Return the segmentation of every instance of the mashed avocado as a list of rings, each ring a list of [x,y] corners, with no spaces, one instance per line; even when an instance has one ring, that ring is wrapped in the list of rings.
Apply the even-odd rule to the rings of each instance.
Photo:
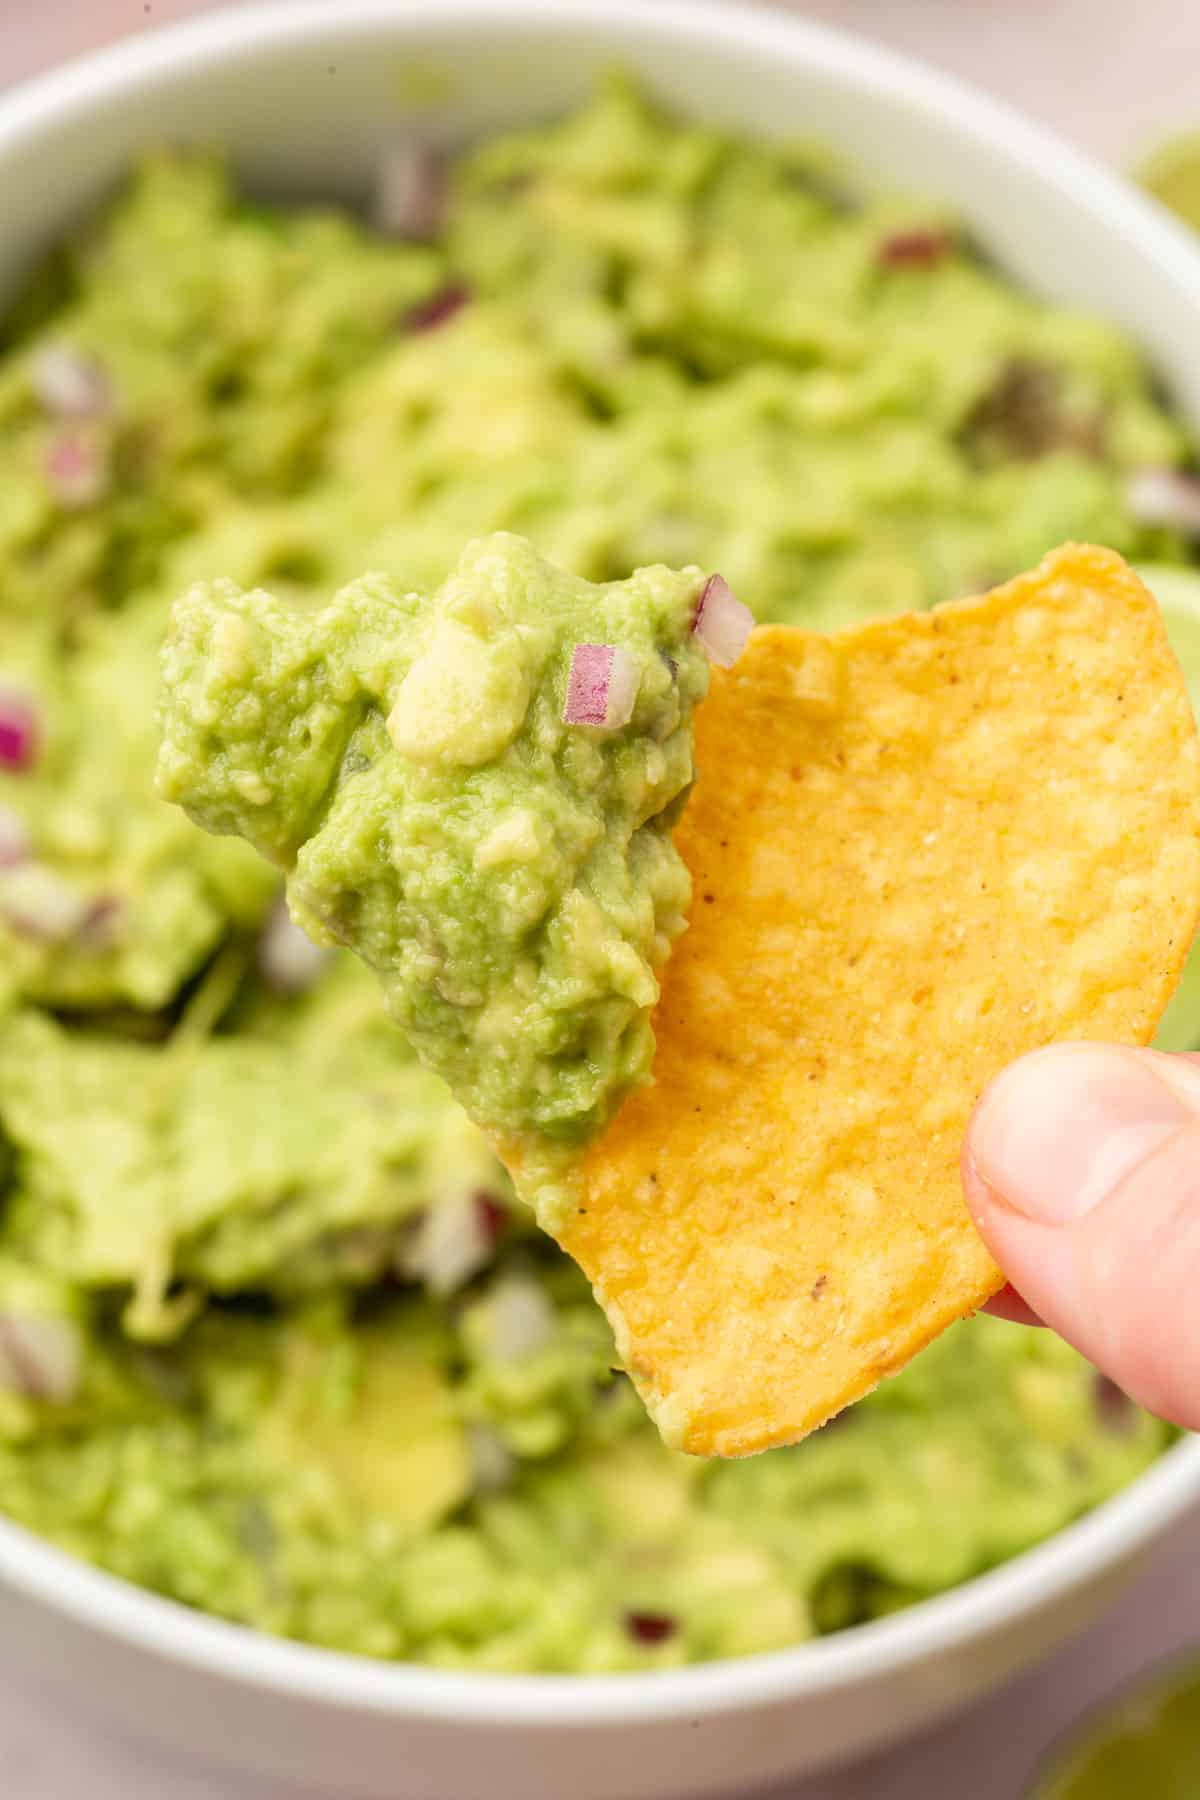
[[[153,793],[155,657],[175,597],[216,574],[312,609],[369,567],[398,595],[435,592],[469,538],[512,531],[581,580],[609,584],[648,564],[718,569],[767,616],[820,625],[953,596],[1025,567],[1063,538],[1100,538],[1140,561],[1184,562],[1184,540],[1128,510],[1128,473],[1188,454],[1131,345],[1107,325],[1023,296],[975,254],[939,208],[887,198],[855,205],[823,163],[671,122],[619,85],[567,120],[476,147],[453,169],[447,216],[434,244],[387,241],[331,209],[269,210],[242,199],[213,163],[169,156],[142,165],[106,214],[42,268],[0,331],[0,1005],[0,1511],[86,1558],[187,1604],[335,1649],[492,1669],[631,1669],[766,1649],[872,1617],[969,1577],[1054,1531],[1137,1475],[1170,1440],[1057,1341],[983,1318],[954,1329],[892,1383],[800,1447],[713,1467],[671,1455],[648,1427],[580,1277],[528,1225],[480,1138],[382,1015],[372,978],[337,951],[318,964],[280,933],[276,877],[245,843],[205,836]]]
[[[164,654],[165,697],[157,789],[210,832],[238,834],[287,870],[292,915],[314,941],[349,946],[380,975],[390,1014],[417,1052],[496,1141],[520,1145],[539,1197],[556,1193],[575,1147],[600,1128],[627,1091],[650,1076],[657,967],[684,926],[691,881],[669,831],[693,774],[690,712],[707,687],[707,655],[692,629],[706,585],[700,570],[641,569],[624,582],[593,584],[548,565],[526,540],[500,532],[469,546],[435,597],[401,592],[383,575],[350,583],[325,607],[307,611],[224,582],[197,585],[176,605]],[[576,657],[597,650],[621,659],[622,717],[609,724],[566,722]]]

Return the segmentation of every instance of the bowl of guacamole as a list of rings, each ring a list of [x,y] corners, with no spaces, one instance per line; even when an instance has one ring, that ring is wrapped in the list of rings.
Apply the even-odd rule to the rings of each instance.
[[[438,584],[469,537],[515,532],[575,576],[614,582],[651,563],[721,569],[759,618],[829,628],[987,588],[1072,537],[1185,573],[1198,556],[1184,508],[1163,512],[1162,483],[1187,487],[1200,425],[1189,343],[1200,323],[1200,255],[1122,186],[987,104],[837,36],[737,10],[468,4],[390,9],[355,2],[325,16],[255,8],[149,38],[43,82],[0,108],[0,443],[0,1649],[183,1741],[345,1793],[643,1795],[745,1789],[884,1740],[982,1689],[1067,1632],[1200,1486],[1200,1458],[1053,1338],[982,1317],[957,1326],[903,1374],[799,1447],[712,1465],[665,1449],[647,1422],[582,1277],[533,1226],[484,1141],[382,1013],[370,976],[289,923],[276,873],[243,843],[206,836],[153,792],[158,649],[173,601],[214,573],[313,606],[366,567],[414,589]]]

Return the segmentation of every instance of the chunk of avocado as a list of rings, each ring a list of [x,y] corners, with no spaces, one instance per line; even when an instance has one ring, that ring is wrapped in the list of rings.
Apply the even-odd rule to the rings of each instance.
[[[359,1506],[419,1535],[447,1516],[468,1497],[473,1479],[466,1431],[455,1415],[450,1387],[440,1369],[429,1331],[401,1317],[355,1332],[350,1365],[330,1379],[327,1349],[319,1337],[300,1332],[290,1349],[277,1425],[277,1444],[290,1463],[304,1462],[322,1467]]]

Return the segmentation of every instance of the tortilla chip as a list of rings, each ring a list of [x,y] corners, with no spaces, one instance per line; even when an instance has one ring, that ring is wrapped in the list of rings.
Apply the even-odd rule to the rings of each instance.
[[[582,1196],[562,1240],[596,1286],[630,1373],[666,1439],[694,1454],[739,1455],[794,1441],[863,1394],[1003,1284],[964,1208],[957,1163],[967,1117],[987,1081],[1016,1055],[1059,1038],[1147,1042],[1178,979],[1200,912],[1200,751],[1185,689],[1152,597],[1115,553],[1068,545],[1028,574],[984,596],[822,639],[786,627],[758,629],[734,671],[715,675],[697,724],[698,781],[676,838],[695,879],[691,924],[664,973],[654,1085],[632,1096],[585,1157]]]

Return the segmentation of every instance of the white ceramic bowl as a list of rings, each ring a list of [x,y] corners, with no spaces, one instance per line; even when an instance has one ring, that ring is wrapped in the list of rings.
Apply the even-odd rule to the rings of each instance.
[[[847,37],[758,11],[642,0],[340,0],[233,12],[128,43],[61,72],[0,103],[0,286],[104,190],[141,145],[164,139],[226,145],[255,182],[298,192],[365,192],[377,154],[402,125],[403,71],[446,75],[436,126],[450,140],[556,111],[582,96],[604,66],[623,62],[676,107],[755,133],[821,136],[882,182],[945,196],[1022,283],[1118,319],[1151,353],[1180,406],[1200,429],[1200,254],[1161,212],[1049,135],[935,74]],[[11,1526],[0,1524],[0,1652],[59,1680],[72,1705],[92,1700],[157,1734],[255,1771],[320,1785],[332,1793],[410,1800],[612,1800],[742,1791],[892,1739],[981,1693],[1080,1629],[1200,1496],[1200,1441],[1184,1441],[1122,1496],[1036,1551],[944,1597],[840,1637],[740,1662],[651,1675],[587,1678],[474,1676],[371,1663],[278,1642],[184,1611],[82,1566]]]

